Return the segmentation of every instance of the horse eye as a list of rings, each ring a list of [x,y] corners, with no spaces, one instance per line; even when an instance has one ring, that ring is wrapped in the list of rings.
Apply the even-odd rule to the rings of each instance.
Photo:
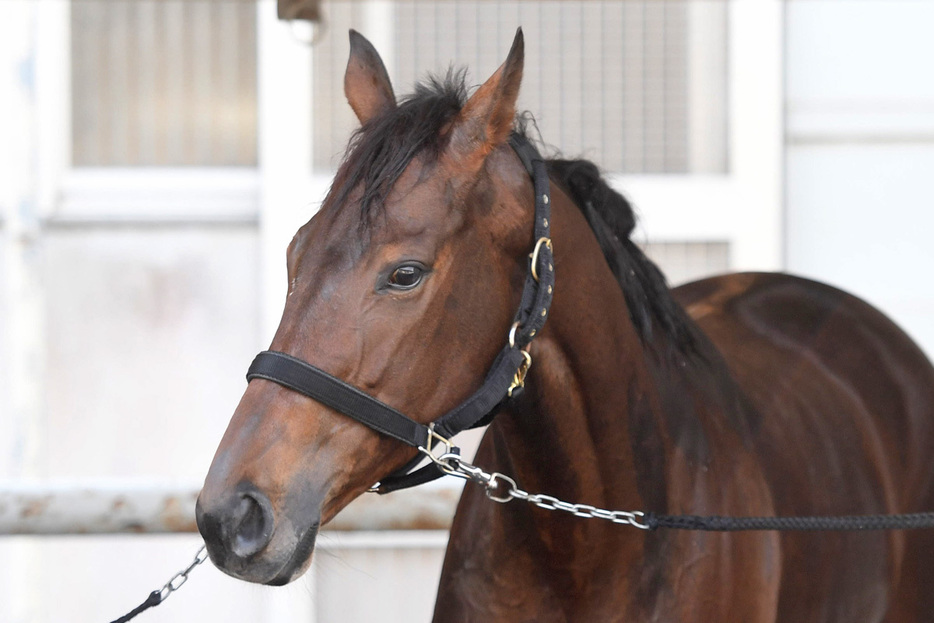
[[[411,289],[420,284],[424,274],[424,269],[416,265],[408,264],[397,267],[390,275],[387,282],[389,286],[398,289]]]

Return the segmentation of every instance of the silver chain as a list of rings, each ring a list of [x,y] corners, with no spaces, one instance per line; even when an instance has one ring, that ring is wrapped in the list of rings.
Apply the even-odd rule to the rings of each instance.
[[[181,587],[186,582],[191,571],[196,567],[204,562],[207,558],[206,546],[202,544],[191,563],[183,570],[175,574],[159,591],[160,597],[160,603],[166,599],[170,595]]]
[[[436,456],[423,449],[421,450],[446,474],[476,483],[484,487],[486,496],[495,502],[506,503],[516,499],[528,502],[546,510],[560,510],[582,518],[595,518],[607,520],[617,524],[624,524],[648,531],[649,526],[641,521],[645,514],[639,511],[608,510],[585,504],[569,503],[549,495],[529,493],[518,487],[514,479],[498,472],[489,473],[478,467],[462,459],[459,454],[449,452]]]

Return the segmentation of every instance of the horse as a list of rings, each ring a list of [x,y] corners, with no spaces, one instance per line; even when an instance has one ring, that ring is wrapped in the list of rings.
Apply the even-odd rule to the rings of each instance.
[[[514,478],[523,489],[605,509],[632,508],[671,513],[753,516],[916,512],[934,509],[934,370],[920,349],[894,323],[868,304],[835,288],[786,274],[732,273],[669,289],[663,275],[630,238],[636,221],[631,207],[587,160],[548,160],[555,287],[546,322],[527,349],[532,362],[522,392],[504,401],[482,439],[474,463]],[[353,30],[344,92],[360,123],[318,214],[298,230],[287,251],[289,289],[282,319],[269,348],[310,364],[426,425],[477,391],[513,324],[533,245],[533,183],[508,138],[528,125],[515,109],[525,60],[520,29],[503,64],[470,95],[461,72],[427,80],[399,101],[374,46]],[[466,486],[453,520],[435,607],[435,621],[908,622],[934,619],[934,534],[928,531],[803,533],[646,531],[522,504],[493,504],[479,487]],[[231,418],[197,501],[197,522],[215,566],[247,582],[281,585],[298,578],[309,566],[318,529],[372,485],[410,463],[419,452],[275,381],[254,377]]]

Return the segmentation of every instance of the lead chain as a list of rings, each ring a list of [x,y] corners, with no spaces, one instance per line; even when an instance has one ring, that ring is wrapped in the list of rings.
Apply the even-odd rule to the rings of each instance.
[[[183,570],[177,573],[160,589],[152,591],[144,602],[126,614],[113,621],[112,623],[127,623],[143,612],[155,606],[159,605],[186,582],[191,571],[206,560],[208,556],[204,545],[202,545],[197,552],[192,562]]]
[[[436,456],[426,453],[438,466],[446,474],[474,482],[484,487],[487,498],[499,503],[506,503],[514,499],[523,500],[544,509],[563,511],[582,518],[596,518],[610,521],[617,524],[623,524],[646,530],[651,529],[642,520],[644,514],[639,511],[608,510],[585,504],[570,503],[546,494],[533,494],[522,490],[512,478],[498,472],[489,473],[480,468],[465,461],[457,453],[447,453]],[[506,491],[501,491],[504,485]]]
[[[165,600],[166,598],[185,584],[191,571],[196,567],[204,562],[207,557],[206,546],[202,545],[196,554],[192,562],[183,570],[175,574],[159,591],[160,597],[160,602]]]

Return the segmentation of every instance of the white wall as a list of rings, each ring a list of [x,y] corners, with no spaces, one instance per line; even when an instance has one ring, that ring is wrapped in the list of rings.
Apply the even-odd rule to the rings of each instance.
[[[934,3],[884,0],[789,1],[786,7],[786,254],[788,270],[836,285],[863,297],[890,315],[934,357],[934,245],[934,69],[934,41],[930,29],[934,21]]]

